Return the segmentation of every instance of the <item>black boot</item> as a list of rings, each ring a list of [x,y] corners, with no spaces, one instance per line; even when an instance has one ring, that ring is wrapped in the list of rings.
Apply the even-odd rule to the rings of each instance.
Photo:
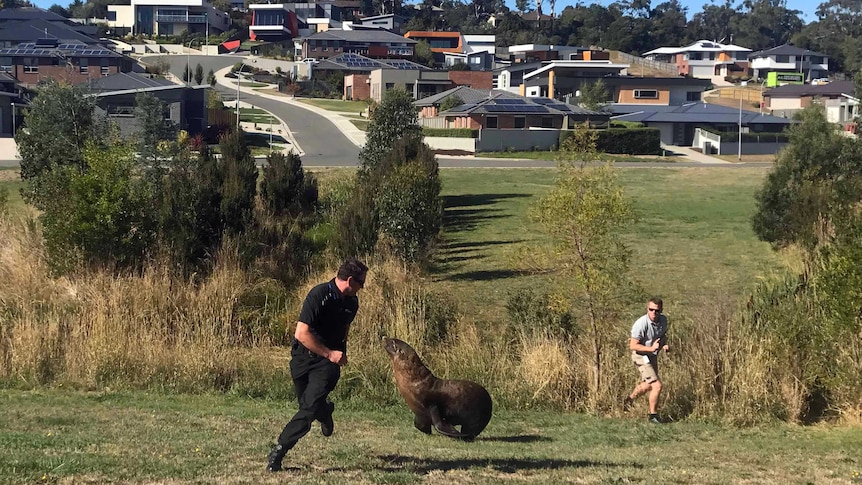
[[[322,414],[318,419],[321,424],[321,432],[323,436],[327,437],[331,436],[334,430],[334,423],[332,417],[334,410],[334,403],[330,402],[326,402],[323,409]]]
[[[282,444],[277,444],[271,451],[268,456],[268,460],[267,471],[272,472],[282,471],[282,461],[288,450]]]

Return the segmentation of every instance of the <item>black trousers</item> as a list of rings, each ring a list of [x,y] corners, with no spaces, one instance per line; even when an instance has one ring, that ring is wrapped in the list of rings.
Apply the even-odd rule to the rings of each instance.
[[[312,422],[328,412],[328,408],[326,404],[329,393],[334,389],[340,377],[341,370],[339,366],[295,343],[293,347],[290,367],[299,406],[299,410],[285,426],[278,439],[278,443],[287,449],[291,449],[302,437],[310,431]]]

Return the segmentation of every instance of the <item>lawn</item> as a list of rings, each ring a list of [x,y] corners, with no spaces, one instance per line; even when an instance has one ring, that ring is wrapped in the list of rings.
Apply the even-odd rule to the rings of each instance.
[[[717,169],[713,168],[627,168],[618,170],[620,181],[642,220],[625,234],[625,240],[634,252],[631,266],[634,276],[649,293],[664,296],[667,310],[679,314],[690,304],[713,296],[740,297],[763,274],[782,264],[767,244],[757,240],[749,224],[754,208],[753,195],[766,173],[766,169],[756,168]],[[538,275],[525,271],[521,259],[546,241],[527,215],[528,208],[553,184],[556,169],[441,169],[445,207],[443,240],[432,276],[434,290],[449,295],[478,320],[497,321],[505,317],[503,305],[509,294],[523,288],[547,288],[551,283],[547,274]]]
[[[412,415],[403,403],[383,408],[360,403],[337,403],[334,436],[322,438],[317,423],[285,460],[285,471],[274,474],[265,473],[265,457],[277,434],[296,409],[295,403],[252,399],[229,395],[165,395],[155,393],[49,389],[38,391],[0,390],[0,483],[259,483],[396,484],[595,483],[862,483],[862,433],[850,427],[776,425],[744,429],[699,422],[650,425],[640,418],[607,419],[578,414],[552,413],[537,410],[520,413],[497,410],[488,427],[474,443],[463,443],[436,435],[426,436],[412,428]]]
[[[493,152],[480,152],[475,155],[479,157],[498,158],[530,159],[531,160],[548,160],[552,161],[557,160],[559,153],[556,151],[515,151]],[[663,162],[661,163],[681,161],[680,157],[670,157],[643,155],[625,155],[603,154],[602,157],[606,160],[618,162]]]

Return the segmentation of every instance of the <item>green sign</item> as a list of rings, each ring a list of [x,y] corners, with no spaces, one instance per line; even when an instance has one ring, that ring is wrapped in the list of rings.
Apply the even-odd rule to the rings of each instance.
[[[780,72],[772,71],[767,74],[766,87],[775,87],[786,84],[804,84],[804,74],[796,72]]]

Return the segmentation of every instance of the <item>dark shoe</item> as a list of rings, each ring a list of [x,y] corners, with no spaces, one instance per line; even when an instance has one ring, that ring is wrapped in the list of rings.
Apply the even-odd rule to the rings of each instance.
[[[630,397],[626,396],[623,401],[623,408],[624,412],[628,412],[633,404],[633,400]]]
[[[663,423],[659,418],[657,414],[650,414],[649,417],[649,422],[653,424],[663,424]]]
[[[321,424],[321,432],[323,436],[328,437],[332,435],[334,430],[334,423],[332,417],[334,410],[334,403],[328,401],[324,406],[324,414],[319,420]]]
[[[282,461],[288,450],[283,446],[283,445],[279,444],[272,448],[272,449],[268,456],[268,460],[267,471],[272,472],[277,472],[282,470]]]

